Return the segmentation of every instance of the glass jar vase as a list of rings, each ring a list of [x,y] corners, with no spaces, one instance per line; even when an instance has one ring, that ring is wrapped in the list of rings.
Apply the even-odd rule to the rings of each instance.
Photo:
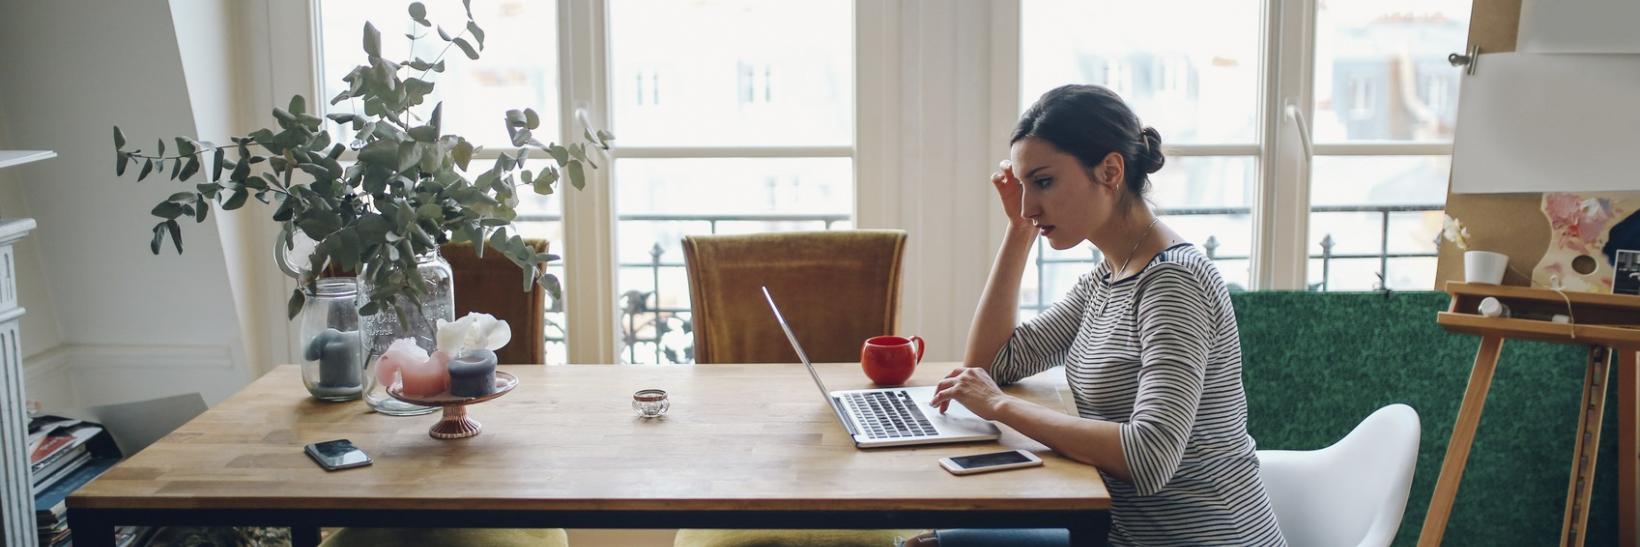
[[[430,354],[435,350],[436,320],[454,321],[454,303],[453,276],[450,265],[434,250],[417,256],[417,271],[424,285],[425,295],[420,298],[420,306],[409,296],[398,296],[396,306],[406,314],[409,324],[402,324],[396,311],[385,307],[374,314],[360,316],[364,350],[364,400],[375,411],[385,415],[405,416],[429,413],[439,408],[410,404],[393,398],[385,392],[393,378],[380,378],[377,365],[381,356],[396,339],[411,338],[417,345]],[[374,289],[368,267],[360,276],[360,290],[367,295]],[[367,297],[358,300],[361,307],[369,301]]]
[[[303,382],[312,396],[324,401],[346,401],[359,398],[364,389],[364,370],[357,307],[358,286],[356,278],[319,278],[313,286],[302,288],[305,299],[298,321],[299,350],[302,358],[300,364]]]

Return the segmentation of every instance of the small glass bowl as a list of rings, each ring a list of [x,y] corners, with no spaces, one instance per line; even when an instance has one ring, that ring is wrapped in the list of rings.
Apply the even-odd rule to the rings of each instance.
[[[642,418],[653,418],[661,416],[669,410],[670,404],[667,392],[661,389],[645,389],[634,392],[633,397],[632,408]]]

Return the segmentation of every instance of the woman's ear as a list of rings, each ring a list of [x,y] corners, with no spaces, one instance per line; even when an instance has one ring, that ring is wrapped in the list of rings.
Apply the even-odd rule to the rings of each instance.
[[[1111,152],[1094,168],[1096,182],[1112,188],[1120,187],[1125,179],[1125,160],[1119,152]]]

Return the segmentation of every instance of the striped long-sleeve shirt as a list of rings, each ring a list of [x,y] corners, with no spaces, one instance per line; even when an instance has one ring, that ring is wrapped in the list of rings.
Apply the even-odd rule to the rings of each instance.
[[[1237,326],[1227,287],[1208,258],[1187,243],[1161,251],[1137,275],[1111,282],[1106,265],[1081,277],[1073,290],[1044,313],[1018,326],[990,368],[998,383],[1011,383],[1062,364],[1081,417],[1119,423],[1121,447],[1133,480],[1122,480],[1101,472],[1113,499],[1111,541],[1114,545],[1284,545],[1259,475],[1255,444],[1246,429],[1247,408],[1241,380],[1241,356]]]

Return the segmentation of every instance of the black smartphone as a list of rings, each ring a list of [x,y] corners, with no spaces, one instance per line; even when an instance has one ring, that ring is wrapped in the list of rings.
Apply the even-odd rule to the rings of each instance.
[[[305,446],[305,452],[323,468],[332,471],[370,465],[373,461],[363,451],[354,446],[349,439],[339,439],[309,444]]]

